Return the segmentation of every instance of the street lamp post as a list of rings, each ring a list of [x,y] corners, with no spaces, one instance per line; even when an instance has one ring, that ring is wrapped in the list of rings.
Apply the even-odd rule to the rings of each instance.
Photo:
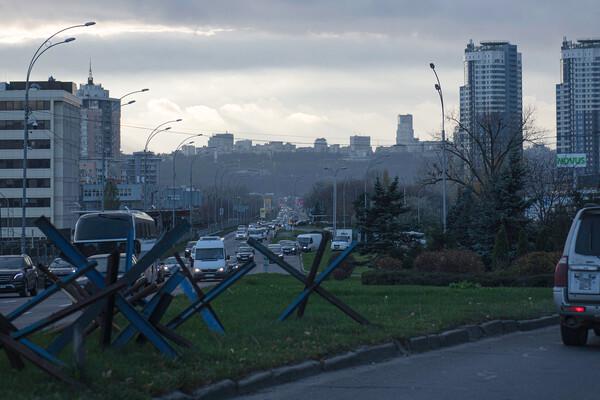
[[[333,193],[333,235],[335,236],[336,235],[337,227],[337,176],[339,172],[343,170],[347,170],[347,167],[338,167],[334,168],[326,167],[323,169],[333,171],[334,180]]]
[[[155,127],[150,133],[146,141],[144,149],[143,166],[143,187],[144,199],[143,203],[144,205],[144,209],[148,209],[147,200],[147,157],[148,147],[152,139],[153,139],[161,132],[167,131],[171,129],[171,127],[161,128],[169,123],[180,122],[183,120],[180,117],[179,119],[171,120],[162,123]]]
[[[27,72],[25,84],[24,117],[23,127],[24,131],[23,146],[23,171],[22,194],[22,202],[21,206],[22,210],[21,223],[21,253],[26,254],[26,230],[27,174],[27,164],[28,156],[27,152],[29,143],[29,113],[30,115],[29,102],[30,76],[35,63],[44,53],[53,47],[71,42],[76,39],[71,37],[56,43],[49,42],[59,34],[68,30],[81,27],[95,26],[95,22],[85,22],[87,23],[71,26],[60,30],[49,37],[37,48],[30,61]]]
[[[196,134],[194,135],[190,135],[182,140],[176,148],[173,154],[172,167],[172,182],[173,186],[172,199],[172,227],[175,228],[175,188],[176,170],[175,165],[176,157],[177,153],[182,146],[186,144],[190,145],[196,142],[192,140],[188,141],[193,137],[203,136],[203,134]],[[191,197],[191,191],[190,194]]]
[[[437,83],[433,86],[438,93],[440,100],[441,105],[442,123],[442,194],[442,214],[443,232],[446,233],[447,227],[447,184],[446,180],[447,170],[446,144],[445,127],[445,117],[443,95],[441,84],[437,73],[435,67],[434,63],[430,63],[430,67],[435,75]]]

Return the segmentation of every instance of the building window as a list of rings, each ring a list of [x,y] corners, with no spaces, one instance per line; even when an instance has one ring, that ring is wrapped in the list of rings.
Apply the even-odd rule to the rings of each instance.
[[[23,130],[23,120],[0,120],[0,130]],[[50,130],[50,120],[36,120],[36,126],[31,126],[31,130]]]
[[[0,140],[0,150],[18,150],[23,148],[23,140]],[[49,139],[35,139],[33,140],[29,140],[29,149],[49,149],[51,148]]]
[[[23,159],[0,159],[0,169],[23,169]],[[50,159],[27,159],[27,167],[34,169],[45,169],[50,168]]]
[[[27,178],[27,188],[50,188],[50,178]],[[22,188],[22,179],[15,178],[9,179],[0,179],[0,188]]]
[[[0,101],[0,111],[24,111],[24,101]],[[29,100],[29,109],[32,111],[50,110],[50,101],[38,100]]]

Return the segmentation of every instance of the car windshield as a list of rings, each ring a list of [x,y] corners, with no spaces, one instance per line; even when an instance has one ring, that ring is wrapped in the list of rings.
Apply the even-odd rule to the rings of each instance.
[[[49,267],[52,268],[73,268],[72,265],[65,261],[65,260],[59,258],[57,259],[56,259],[51,263]]]
[[[268,245],[268,249],[276,253],[281,251],[281,246],[279,244],[275,244],[273,245]]]
[[[334,239],[334,241],[342,241],[346,242],[349,241],[349,237],[345,236],[336,236]]]
[[[300,237],[297,239],[300,244],[305,245],[310,244],[311,238],[304,237]]]
[[[261,231],[257,229],[251,229],[248,231],[249,235],[256,235],[261,234]]]
[[[242,253],[243,252],[252,252],[252,249],[249,247],[239,247],[238,250],[238,252]]]
[[[164,260],[163,259],[163,263],[168,264],[177,264],[177,261],[175,257],[169,257]]]
[[[22,267],[24,263],[22,257],[0,257],[0,270],[6,270],[22,268]]]
[[[202,261],[213,261],[220,260],[224,259],[224,253],[223,248],[197,248],[195,254],[195,259]]]
[[[96,270],[102,274],[106,274],[107,272],[108,260],[108,256],[104,257],[98,257],[93,258],[97,263]],[[118,273],[123,275],[126,271],[125,257],[121,256],[119,260],[119,266]]]
[[[581,219],[579,230],[577,236],[575,247],[575,252],[578,254],[592,256],[600,256],[600,214],[584,214]]]

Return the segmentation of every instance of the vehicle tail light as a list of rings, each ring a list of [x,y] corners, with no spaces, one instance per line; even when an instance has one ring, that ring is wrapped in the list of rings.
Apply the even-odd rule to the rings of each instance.
[[[556,266],[554,276],[554,287],[567,287],[568,267],[568,256],[562,256]]]
[[[586,308],[583,306],[566,306],[568,307],[563,307],[563,310],[566,311],[570,312],[581,313],[585,312]]]

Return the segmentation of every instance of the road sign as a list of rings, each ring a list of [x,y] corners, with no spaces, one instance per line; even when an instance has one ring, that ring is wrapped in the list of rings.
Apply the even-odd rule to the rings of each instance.
[[[556,154],[556,163],[557,167],[562,168],[567,168],[565,167],[574,168],[585,168],[587,165],[587,158],[585,153],[567,153],[563,154]]]

